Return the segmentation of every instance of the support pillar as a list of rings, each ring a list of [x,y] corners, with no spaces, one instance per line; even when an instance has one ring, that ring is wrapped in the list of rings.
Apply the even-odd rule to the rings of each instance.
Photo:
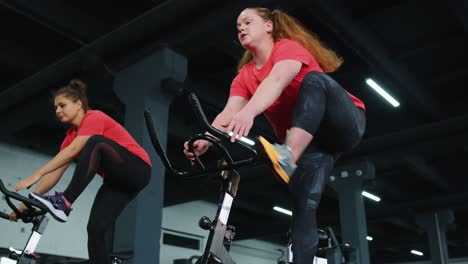
[[[167,48],[162,48],[115,74],[114,83],[114,90],[125,105],[125,127],[129,132],[144,148],[150,156],[152,164],[152,173],[150,183],[126,209],[119,218],[115,226],[113,243],[115,251],[133,251],[133,258],[132,263],[148,263],[159,264],[159,258],[162,215],[164,192],[164,184],[165,168],[156,153],[150,141],[144,119],[144,108],[150,108],[161,144],[165,147],[167,142],[169,106],[176,94],[163,89],[163,82],[168,79],[172,79],[181,82],[185,80],[187,73],[187,62],[186,58]]]
[[[367,229],[365,209],[362,193],[363,189],[363,182],[374,178],[375,174],[375,169],[372,163],[368,161],[363,161],[344,167],[335,168],[330,178],[329,185],[338,193],[340,214],[340,222],[342,239],[342,243],[348,244],[357,250],[355,263],[366,264],[370,264],[369,251],[367,237]]]
[[[448,264],[448,252],[446,236],[446,229],[447,225],[453,223],[454,219],[453,211],[449,210],[445,210],[443,211],[424,213],[416,216],[416,223],[426,231],[430,247],[431,263],[438,264]]]

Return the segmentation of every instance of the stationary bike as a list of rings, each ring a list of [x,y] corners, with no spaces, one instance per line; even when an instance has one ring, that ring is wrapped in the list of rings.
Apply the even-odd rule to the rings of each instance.
[[[48,212],[47,208],[43,205],[32,199],[23,196],[17,193],[7,190],[2,180],[0,178],[0,191],[5,197],[6,202],[16,215],[17,219],[22,221],[25,223],[32,223],[33,227],[29,238],[23,250],[20,251],[10,248],[9,256],[0,258],[0,264],[34,264],[39,263],[39,256],[35,254],[35,250],[39,242],[39,241],[47,226],[49,219],[46,215]],[[21,212],[13,203],[12,199],[23,203],[28,209]],[[2,212],[0,212],[0,217],[9,220],[9,215]]]
[[[222,182],[218,207],[215,218],[212,220],[205,216],[200,219],[199,225],[202,229],[210,231],[203,255],[196,260],[196,264],[235,264],[229,253],[230,246],[235,234],[235,227],[228,224],[228,219],[231,208],[239,186],[240,176],[235,169],[242,167],[250,166],[256,164],[257,153],[254,147],[255,143],[250,139],[242,137],[234,143],[230,143],[231,136],[211,126],[208,121],[196,96],[193,92],[189,92],[187,96],[203,129],[212,135],[199,134],[189,139],[188,144],[190,152],[193,152],[193,145],[195,141],[201,139],[206,140],[213,144],[212,146],[220,151],[223,159],[215,165],[208,167],[195,155],[195,161],[198,166],[199,170],[195,171],[179,171],[173,167],[159,141],[151,116],[150,110],[145,110],[145,120],[153,146],[160,157],[166,168],[170,173],[187,178],[194,178],[203,176],[212,173],[220,173],[220,177]],[[238,145],[248,153],[250,157],[246,159],[234,161],[225,145]],[[175,260],[173,264],[191,264],[194,257],[188,259],[183,259]]]

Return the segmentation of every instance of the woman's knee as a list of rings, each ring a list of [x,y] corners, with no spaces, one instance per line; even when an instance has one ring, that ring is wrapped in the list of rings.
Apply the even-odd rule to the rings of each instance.
[[[323,73],[315,72],[309,72],[304,78],[301,85],[299,92],[299,98],[305,96],[307,97],[311,95],[319,92],[320,93],[326,92],[326,85],[325,80],[323,77]]]
[[[107,142],[109,139],[101,135],[93,135],[88,139],[83,148],[83,152],[90,151],[94,150],[98,144],[103,142]]]
[[[312,72],[304,77],[298,93],[297,100],[295,107],[292,126],[300,128],[308,132],[309,134],[314,135],[322,121],[326,109],[327,93],[327,89],[322,76],[318,73]]]

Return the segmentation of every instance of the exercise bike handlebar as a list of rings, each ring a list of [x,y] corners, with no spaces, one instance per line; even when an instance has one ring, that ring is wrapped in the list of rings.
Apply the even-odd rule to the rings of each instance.
[[[5,213],[1,212],[0,213],[0,218],[9,219],[9,215]]]
[[[5,186],[2,180],[0,178],[0,192],[4,194],[6,202],[16,215],[17,219],[21,219],[24,223],[31,222],[34,217],[46,214],[48,212],[45,206],[32,199],[23,196],[15,192],[9,191]],[[11,199],[13,199],[22,202],[27,208],[27,210],[21,211],[14,205]],[[0,218],[9,219],[9,215],[0,211]]]
[[[153,121],[150,110],[146,108],[144,114],[146,123],[151,141],[157,153],[160,157],[166,168],[173,174],[180,176],[199,176],[214,172],[218,172],[226,170],[249,166],[255,164],[257,156],[257,152],[253,147],[253,146],[239,139],[232,143],[230,142],[231,136],[221,131],[210,125],[204,113],[199,100],[193,91],[191,91],[186,93],[197,118],[199,121],[203,129],[211,135],[197,134],[188,140],[189,151],[193,153],[193,143],[197,140],[201,139],[209,141],[215,147],[222,152],[225,163],[220,163],[215,167],[206,168],[197,155],[194,156],[196,162],[202,170],[198,171],[180,171],[174,168],[172,165],[159,141]],[[250,153],[251,157],[241,160],[234,161],[225,147],[223,143],[237,144]]]

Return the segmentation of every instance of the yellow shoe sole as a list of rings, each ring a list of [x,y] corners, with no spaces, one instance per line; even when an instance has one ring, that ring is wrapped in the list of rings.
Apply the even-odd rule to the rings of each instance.
[[[264,152],[266,153],[270,160],[272,164],[275,173],[274,174],[278,179],[288,184],[290,179],[288,175],[286,173],[281,167],[278,161],[279,157],[278,153],[272,145],[272,144],[267,141],[266,139],[261,136],[258,137],[259,141],[263,147]]]

